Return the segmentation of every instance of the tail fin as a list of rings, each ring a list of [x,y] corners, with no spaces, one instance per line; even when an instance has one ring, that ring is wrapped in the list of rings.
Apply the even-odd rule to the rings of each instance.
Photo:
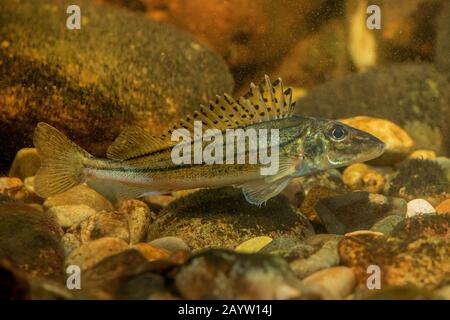
[[[37,126],[34,133],[34,144],[41,158],[41,166],[36,175],[35,180],[35,190],[38,195],[45,198],[65,191],[85,181],[84,167],[83,163],[85,159],[91,157],[91,155],[72,142],[59,131],[53,127],[45,123],[41,122]]]

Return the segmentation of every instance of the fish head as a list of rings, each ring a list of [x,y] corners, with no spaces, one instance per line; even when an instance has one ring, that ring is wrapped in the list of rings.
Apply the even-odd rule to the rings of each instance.
[[[309,136],[312,138],[306,139],[304,148],[305,158],[310,162],[309,167],[319,170],[325,170],[349,165],[353,163],[367,161],[378,157],[384,152],[385,144],[379,139],[367,132],[357,129],[334,120],[320,119],[317,118]]]

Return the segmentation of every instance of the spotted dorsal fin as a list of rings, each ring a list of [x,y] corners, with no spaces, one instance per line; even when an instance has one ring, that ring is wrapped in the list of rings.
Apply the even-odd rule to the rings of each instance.
[[[171,136],[174,130],[184,128],[192,133],[194,130],[194,120],[202,121],[202,127],[203,131],[210,129],[217,129],[223,131],[229,128],[233,128],[258,122],[271,120],[289,117],[293,112],[295,102],[292,102],[292,89],[283,90],[282,79],[277,79],[272,85],[268,76],[266,75],[263,81],[257,86],[252,83],[248,94],[236,100],[228,94],[224,94],[216,97],[215,101],[210,101],[207,106],[201,105],[199,110],[196,111],[191,115],[171,125],[169,130],[157,138],[141,128],[137,127],[130,127],[125,129],[108,149],[107,154],[108,158],[114,160],[125,160],[130,159],[162,150],[175,144],[171,140]]]
[[[182,120],[175,123],[171,126],[169,131],[162,135],[162,139],[169,139],[173,131],[180,128],[185,128],[192,132],[193,130],[193,124],[195,120],[202,121],[203,130],[210,129],[217,129],[223,131],[227,129],[257,122],[289,117],[293,112],[295,102],[292,102],[292,89],[283,90],[282,79],[277,79],[272,85],[268,76],[264,79],[258,87],[252,83],[250,86],[250,91],[244,96],[236,100],[227,94],[217,97],[206,106],[201,105],[199,110]]]

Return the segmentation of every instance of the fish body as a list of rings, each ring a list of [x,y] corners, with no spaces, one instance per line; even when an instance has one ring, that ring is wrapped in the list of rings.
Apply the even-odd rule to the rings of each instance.
[[[38,124],[34,138],[35,145],[42,158],[42,165],[35,178],[36,191],[44,197],[62,192],[80,183],[86,182],[109,198],[125,198],[195,188],[231,186],[241,187],[248,202],[260,205],[281,192],[293,177],[368,160],[381,155],[385,145],[372,135],[333,120],[305,117],[293,114],[294,105],[290,89],[284,90],[280,79],[271,84],[267,77],[260,86],[252,85],[248,95],[236,100],[225,94],[207,107],[201,106],[200,111],[176,124],[166,133],[156,138],[140,128],[134,127],[126,128],[108,150],[107,159],[95,158],[65,137],[61,132],[45,123]],[[180,145],[179,141],[172,141],[174,132],[180,128],[188,132],[196,132],[195,121],[207,130],[215,130],[214,139],[196,135],[180,144],[192,152],[184,163],[174,162],[174,148]],[[277,132],[276,138],[271,135],[263,145],[256,143],[258,150],[251,143],[253,136],[241,139],[246,148],[238,149],[237,144],[239,140],[229,139],[226,133],[231,132]],[[263,176],[262,171],[268,164],[250,161],[252,151],[264,152],[273,156],[276,149],[276,172]],[[205,150],[219,139],[223,143],[213,150],[217,161],[212,164],[195,162],[195,149]],[[248,160],[239,163],[239,158]],[[221,133],[227,138],[220,138]]]

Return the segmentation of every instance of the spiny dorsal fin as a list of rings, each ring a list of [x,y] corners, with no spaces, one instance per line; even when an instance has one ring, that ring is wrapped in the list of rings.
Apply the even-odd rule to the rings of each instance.
[[[123,131],[110,146],[107,151],[107,158],[114,160],[125,160],[161,150],[168,147],[169,143],[163,139],[152,135],[140,127],[132,126],[124,129]]]
[[[173,131],[180,128],[185,128],[192,132],[194,120],[202,121],[203,130],[212,129],[218,129],[222,131],[228,128],[234,128],[239,126],[256,122],[289,117],[292,114],[295,103],[292,103],[292,91],[289,87],[286,91],[283,88],[282,81],[279,77],[272,85],[267,74],[261,84],[257,86],[251,83],[249,93],[237,100],[233,99],[230,95],[226,94],[217,97],[206,106],[201,105],[200,110],[195,112],[184,120],[179,121],[171,126],[169,131],[162,135],[162,139],[169,139]]]
[[[194,130],[194,121],[201,121],[203,131],[210,129],[217,129],[223,131],[227,129],[257,122],[289,117],[292,114],[295,103],[292,103],[292,92],[290,88],[286,90],[283,89],[282,81],[279,77],[272,85],[268,76],[265,76],[264,82],[257,86],[252,83],[248,94],[236,100],[227,94],[220,96],[216,96],[215,101],[210,101],[207,106],[201,105],[199,110],[195,112],[191,115],[171,125],[169,130],[158,138],[138,127],[130,127],[124,130],[109,148],[107,154],[108,158],[115,160],[125,160],[158,151],[174,144],[170,139],[174,130],[184,128],[192,133]]]

